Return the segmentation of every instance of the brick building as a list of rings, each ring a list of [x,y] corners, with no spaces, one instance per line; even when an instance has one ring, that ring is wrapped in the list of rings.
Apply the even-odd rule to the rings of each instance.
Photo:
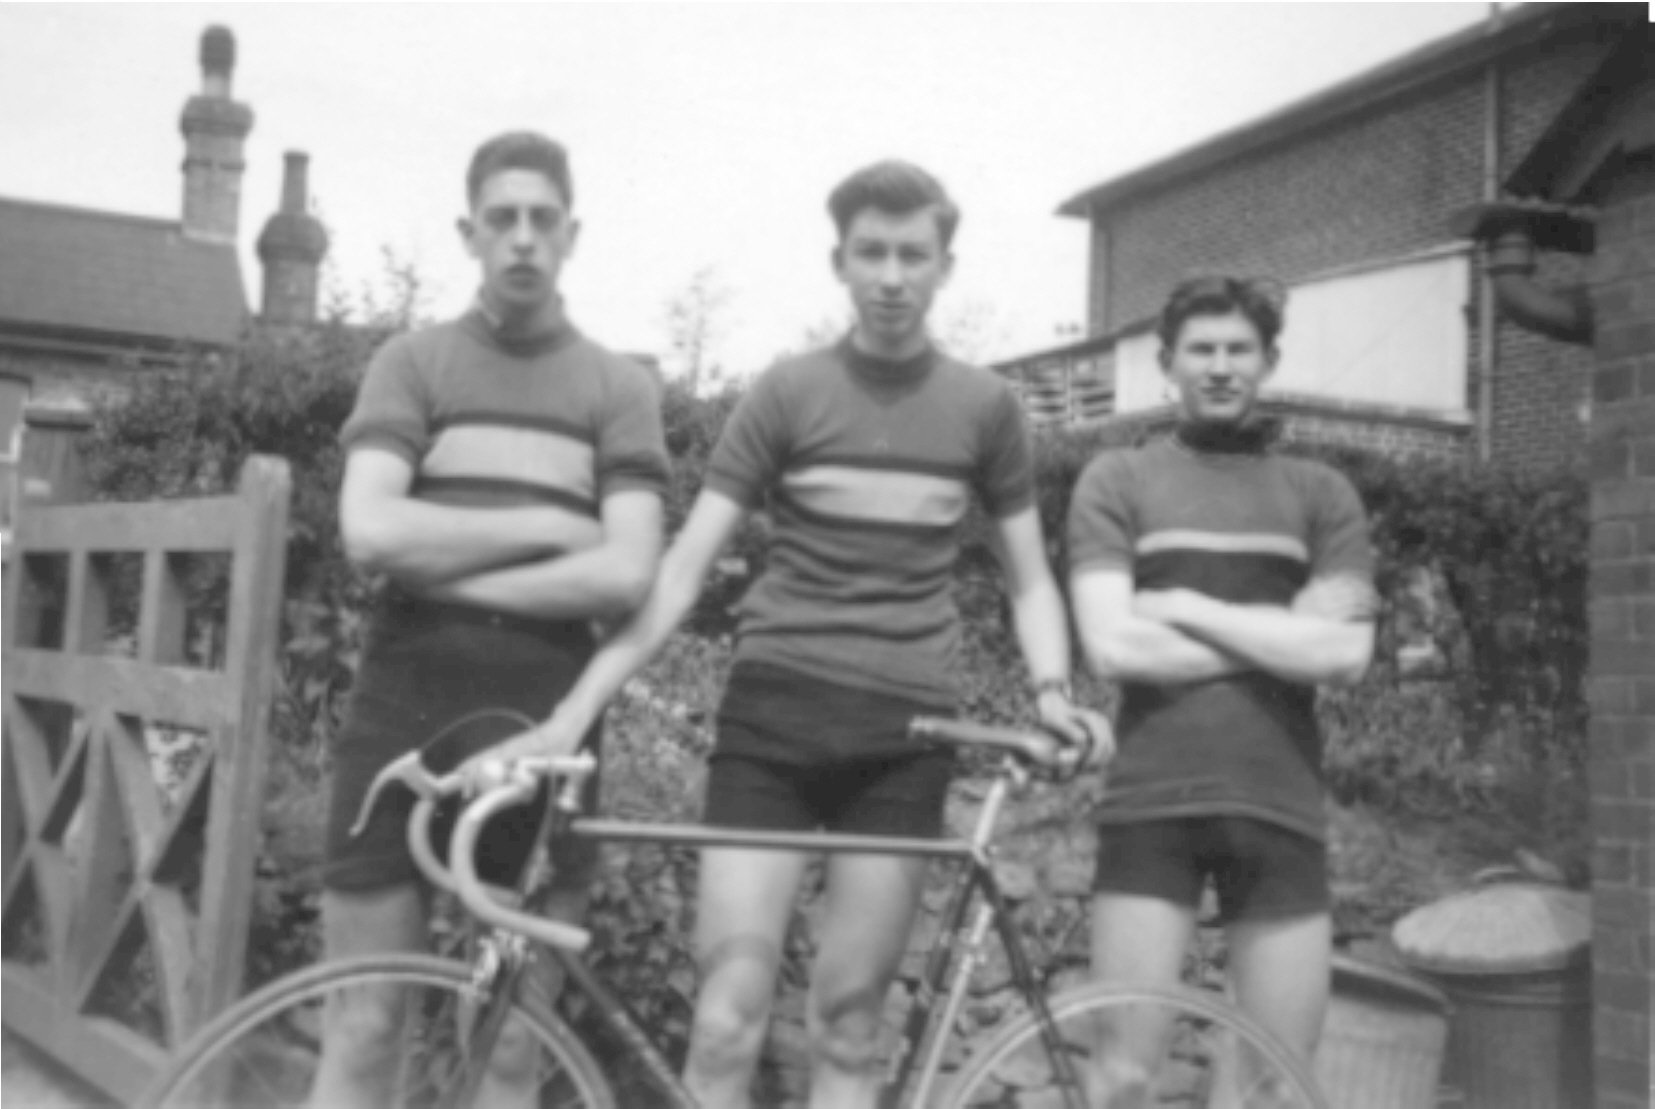
[[[1655,687],[1655,30],[1628,34],[1503,183],[1510,200],[1476,206],[1461,223],[1491,245],[1490,269],[1501,306],[1525,326],[1572,340],[1588,358],[1593,407],[1588,441],[1592,484],[1590,705],[1591,815],[1593,830],[1593,979],[1596,1104],[1604,1109],[1644,1108],[1655,1094],[1653,1011],[1655,1007]],[[1534,262],[1563,252],[1573,256],[1588,295],[1549,284]]]
[[[1487,23],[1463,30],[1164,160],[1087,189],[1063,204],[1059,212],[1090,224],[1088,341],[1012,360],[1000,369],[1024,383],[1037,415],[1123,416],[1163,405],[1148,322],[1175,281],[1201,271],[1273,276],[1290,286],[1288,324],[1274,388],[1287,417],[1307,434],[1434,453],[1470,450],[1508,465],[1550,465],[1574,460],[1583,448],[1590,358],[1577,346],[1528,332],[1498,317],[1474,261],[1475,246],[1450,230],[1450,214],[1493,196],[1623,36],[1647,20],[1644,4],[1530,4],[1503,9]],[[1546,279],[1566,284],[1581,279],[1579,260],[1561,254],[1546,258]]]
[[[114,390],[146,366],[179,364],[194,352],[226,349],[238,341],[247,325],[296,326],[315,320],[318,276],[328,240],[319,222],[308,213],[307,158],[298,152],[286,155],[281,209],[268,220],[256,245],[264,268],[262,313],[250,315],[238,254],[244,142],[253,125],[252,109],[231,97],[236,44],[229,30],[212,26],[200,38],[201,89],[186,101],[179,123],[185,145],[180,219],[161,219],[0,197],[0,530],[9,524],[11,487],[26,406],[76,407],[97,391]]]

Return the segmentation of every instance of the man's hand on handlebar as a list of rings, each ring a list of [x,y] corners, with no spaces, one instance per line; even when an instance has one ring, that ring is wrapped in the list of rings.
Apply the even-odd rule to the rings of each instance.
[[[1065,743],[1061,769],[1065,775],[1073,775],[1083,770],[1103,766],[1113,757],[1116,747],[1113,729],[1107,718],[1094,710],[1075,704],[1064,691],[1053,688],[1041,692],[1036,702],[1039,725]]]
[[[473,794],[500,784],[509,766],[518,760],[558,758],[576,754],[585,731],[578,731],[561,722],[555,711],[552,717],[536,727],[488,748],[469,758],[459,766],[456,772],[467,784],[467,794]]]

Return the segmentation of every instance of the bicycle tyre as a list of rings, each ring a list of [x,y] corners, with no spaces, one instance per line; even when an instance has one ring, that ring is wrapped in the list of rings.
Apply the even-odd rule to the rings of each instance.
[[[320,1011],[328,995],[342,988],[367,985],[400,985],[414,990],[402,1034],[405,1046],[395,1106],[445,1106],[441,1091],[466,1063],[447,1034],[456,1013],[474,1012],[479,995],[469,964],[425,954],[381,954],[324,963],[274,981],[236,1003],[196,1034],[178,1051],[138,1104],[149,1109],[198,1109],[205,1106],[265,1109],[306,1105],[320,1042]],[[519,1021],[540,1046],[540,1109],[615,1109],[610,1085],[584,1045],[558,1016],[515,1000],[508,1019]]]
[[[1177,1106],[1181,1109],[1237,1105],[1253,1109],[1327,1109],[1314,1077],[1292,1051],[1220,995],[1183,986],[1143,987],[1111,983],[1090,983],[1060,992],[1048,1001],[1076,1071],[1088,1074],[1090,1106]],[[1018,1109],[1065,1104],[1034,1014],[1024,1014],[978,1049],[956,1079],[949,1083],[946,1104],[959,1109]],[[1140,1082],[1134,1083],[1116,1070],[1113,1083],[1099,1077],[1109,1067],[1093,1058],[1109,1028],[1131,1021],[1162,1021],[1169,1030],[1159,1044],[1138,1054],[1153,1060],[1148,1068],[1136,1068]],[[1244,1065],[1246,1078],[1227,1085],[1217,1072],[1227,1066],[1240,1076]],[[1124,1073],[1136,1071],[1129,1062]]]

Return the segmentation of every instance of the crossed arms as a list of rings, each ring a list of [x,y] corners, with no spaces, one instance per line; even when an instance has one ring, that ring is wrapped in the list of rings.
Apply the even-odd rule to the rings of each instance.
[[[661,548],[662,514],[658,496],[641,490],[618,491],[603,497],[598,521],[556,508],[536,506],[503,508],[455,507],[412,499],[413,466],[391,451],[362,446],[348,454],[340,499],[341,532],[348,558],[362,567],[384,573],[414,594],[521,615],[552,619],[602,618],[624,614],[637,606],[648,593]]]
[[[1363,586],[1351,580],[1336,578],[1315,579],[1287,607],[1227,603],[1188,589],[1134,592],[1134,581],[1129,570],[1107,567],[1079,569],[1071,581],[1079,636],[1088,662],[1100,677],[1165,686],[1200,681],[1257,670],[1296,684],[1349,685],[1359,680],[1371,661],[1374,626]]]

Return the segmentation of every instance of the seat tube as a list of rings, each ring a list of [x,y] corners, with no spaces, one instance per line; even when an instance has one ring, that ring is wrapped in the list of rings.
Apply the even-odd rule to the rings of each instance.
[[[975,917],[958,958],[948,995],[940,1015],[928,1023],[932,1030],[912,1104],[922,1106],[929,1104],[931,1092],[941,1068],[947,1045],[964,1002],[972,977],[981,961],[983,944],[995,920],[996,912],[989,899],[979,903]],[[969,883],[972,887],[980,884],[992,892],[992,877],[983,863],[974,863]],[[949,942],[954,943],[960,932],[957,920]]]

